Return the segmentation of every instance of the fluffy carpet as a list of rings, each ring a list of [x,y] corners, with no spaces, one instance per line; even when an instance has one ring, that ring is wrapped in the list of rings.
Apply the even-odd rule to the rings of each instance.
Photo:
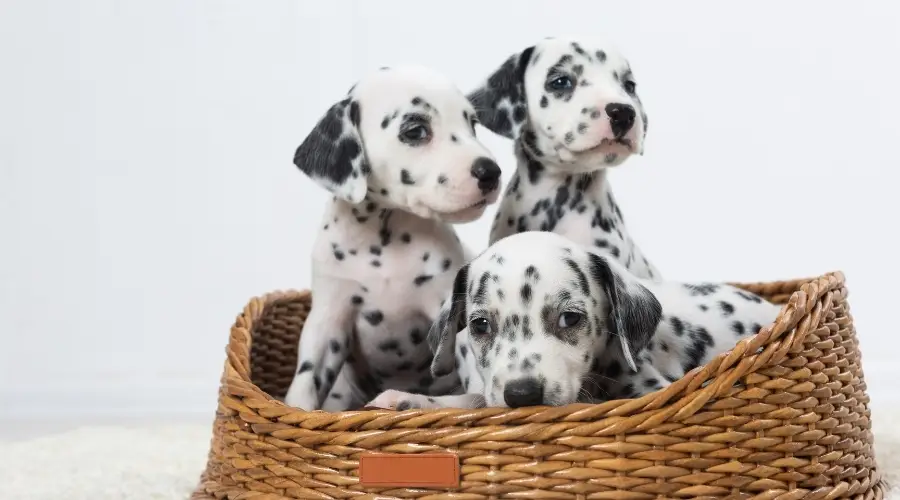
[[[0,499],[55,500],[62,498],[69,500],[185,500],[193,489],[205,463],[211,432],[209,425],[92,427],[24,441],[0,442]],[[876,412],[874,417],[877,459],[890,485],[900,485],[900,427],[896,423],[900,417],[900,408],[892,412]],[[887,495],[890,500],[900,500],[900,487]]]

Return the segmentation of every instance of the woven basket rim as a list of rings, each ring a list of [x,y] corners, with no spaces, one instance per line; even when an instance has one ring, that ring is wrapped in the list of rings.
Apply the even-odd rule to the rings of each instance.
[[[453,408],[396,410],[386,409],[370,409],[335,412],[321,410],[305,411],[291,406],[263,391],[251,381],[250,353],[253,325],[268,309],[280,303],[312,299],[311,290],[282,289],[251,298],[232,326],[220,391],[245,396],[245,404],[254,399],[265,401],[267,416],[278,421],[281,425],[300,424],[311,429],[327,430],[330,422],[340,422],[340,429],[351,428],[355,419],[366,428],[378,429],[412,427],[421,427],[429,423],[436,427],[450,427],[465,421],[467,426],[518,425],[555,422],[559,423],[594,422],[605,425],[598,427],[598,434],[614,434],[619,427],[636,430],[649,429],[663,421],[681,420],[692,415],[712,399],[723,395],[740,377],[765,365],[779,364],[795,346],[802,343],[808,332],[798,334],[796,327],[802,322],[807,323],[821,314],[820,299],[841,290],[845,284],[845,277],[842,271],[832,271],[816,277],[766,282],[728,282],[742,289],[751,289],[766,296],[790,293],[774,321],[762,327],[758,334],[741,340],[731,350],[721,353],[706,364],[695,368],[667,387],[634,399],[613,400],[597,404],[575,403],[558,407],[539,406],[513,409],[492,407],[476,409]]]

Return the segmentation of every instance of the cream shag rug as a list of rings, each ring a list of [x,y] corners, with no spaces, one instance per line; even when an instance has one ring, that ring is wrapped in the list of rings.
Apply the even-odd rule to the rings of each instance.
[[[211,425],[119,427],[92,427],[25,441],[0,442],[0,499],[7,500],[168,500],[186,500],[193,490],[204,467],[211,435]],[[900,408],[891,412],[874,412],[877,460],[893,490],[887,497],[891,500],[900,500],[900,449]]]

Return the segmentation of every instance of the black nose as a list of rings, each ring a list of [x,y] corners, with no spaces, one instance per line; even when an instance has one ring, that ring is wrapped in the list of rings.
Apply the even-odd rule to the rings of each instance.
[[[542,405],[543,399],[543,384],[533,377],[515,379],[507,383],[504,390],[504,400],[509,407],[513,408]]]
[[[631,105],[619,103],[611,103],[606,106],[605,110],[609,118],[612,131],[616,138],[620,138],[626,134],[634,125],[636,114],[635,110]]]
[[[485,194],[494,190],[499,186],[501,172],[500,168],[495,161],[485,157],[479,157],[473,164],[471,170],[472,176],[477,179],[479,189]]]

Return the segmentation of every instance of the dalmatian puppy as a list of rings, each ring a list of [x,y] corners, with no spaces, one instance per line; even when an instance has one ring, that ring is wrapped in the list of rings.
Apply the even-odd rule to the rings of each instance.
[[[432,355],[425,338],[457,271],[468,255],[451,224],[476,220],[499,196],[501,171],[490,152],[475,137],[477,116],[463,92],[444,76],[422,66],[383,68],[367,75],[326,112],[295,152],[294,163],[305,175],[332,193],[313,246],[311,287],[314,300],[300,340],[297,372],[283,401],[305,410],[340,411],[357,407],[387,388],[446,393],[459,383],[455,373],[436,381],[429,372]]]
[[[637,277],[660,278],[660,273],[647,259],[628,233],[622,213],[613,195],[607,176],[608,169],[618,166],[635,154],[643,154],[647,125],[647,116],[637,92],[636,78],[627,59],[611,43],[563,38],[548,38],[511,56],[469,95],[484,126],[493,132],[513,140],[517,169],[508,184],[492,225],[490,244],[514,233],[532,230],[556,232],[615,258]]]
[[[637,397],[662,388],[732,347],[741,339],[759,332],[760,326],[774,321],[781,307],[743,290],[726,284],[673,282],[636,277],[616,260],[550,232],[531,231],[518,233],[498,241],[457,272],[450,298],[446,301],[428,338],[436,351],[431,370],[436,374],[457,370],[466,393],[437,398],[391,390],[380,395],[369,405],[402,409],[414,408],[559,405]]]

